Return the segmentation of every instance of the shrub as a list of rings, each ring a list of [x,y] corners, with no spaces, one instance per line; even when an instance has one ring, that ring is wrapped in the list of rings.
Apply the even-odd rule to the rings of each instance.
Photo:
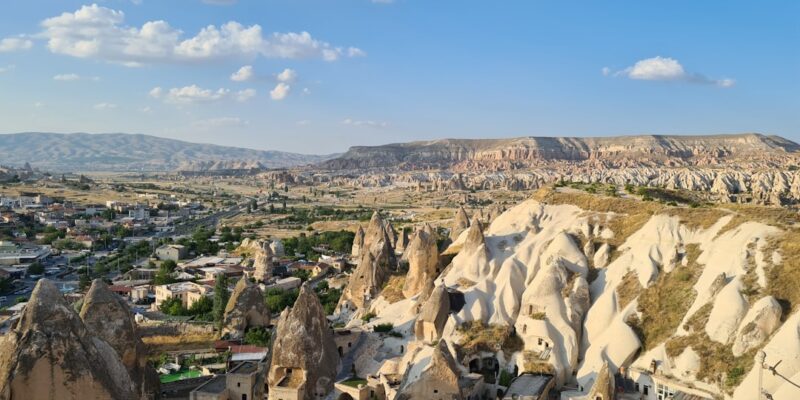
[[[377,316],[376,314],[372,312],[368,312],[362,316],[362,320],[365,322],[368,322]]]
[[[385,333],[392,331],[394,327],[392,323],[385,323],[383,324],[379,324],[374,326],[373,329],[374,332]]]

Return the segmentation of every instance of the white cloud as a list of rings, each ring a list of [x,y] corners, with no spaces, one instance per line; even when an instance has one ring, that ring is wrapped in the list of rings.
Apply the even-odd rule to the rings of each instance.
[[[634,65],[619,71],[613,72],[609,67],[604,67],[602,70],[603,75],[607,76],[624,77],[635,80],[666,81],[679,81],[691,83],[715,85],[721,87],[726,88],[734,86],[735,80],[727,78],[721,79],[712,79],[700,74],[687,72],[677,59],[666,57],[658,56],[637,61]]]
[[[299,126],[306,126],[311,124],[311,121],[307,120],[301,120],[296,122],[296,124]]]
[[[165,102],[177,104],[205,103],[212,102],[225,98],[231,92],[227,89],[221,88],[215,91],[210,89],[203,89],[196,85],[192,85],[179,88],[171,88],[168,92],[164,93],[160,87],[156,87],[150,91],[150,96],[157,98],[163,97]]]
[[[153,111],[152,108],[150,106],[145,106],[140,109],[140,112],[147,114],[153,113],[151,112]]]
[[[634,65],[626,70],[626,74],[630,79],[647,80],[675,80],[682,79],[686,74],[682,66],[677,60],[670,58],[665,58],[659,56],[638,61]]]
[[[389,123],[384,121],[362,120],[355,120],[350,118],[346,118],[341,122],[346,125],[357,126],[362,126],[378,128],[384,128],[389,126]]]
[[[235,96],[236,101],[241,102],[245,102],[256,96],[256,90],[251,88],[249,88],[237,92]]]
[[[348,47],[347,52],[349,57],[364,57],[367,55],[366,52],[358,48],[352,47]]]
[[[274,100],[282,100],[287,97],[292,87],[288,84],[283,82],[279,82],[274,89],[270,91],[270,97]]]
[[[277,75],[277,79],[279,82],[292,83],[296,79],[298,74],[294,70],[287,68],[281,72]]]
[[[163,89],[160,87],[155,87],[149,91],[149,96],[157,99],[161,97],[163,93]]]
[[[149,91],[149,96],[156,99],[162,99],[165,103],[180,104],[210,103],[228,98],[240,102],[245,102],[255,97],[257,93],[255,89],[249,88],[234,92],[229,89],[224,88],[220,88],[216,90],[210,89],[204,89],[194,84],[188,86],[172,88],[168,90],[163,89],[160,87],[155,87]]]
[[[41,24],[44,30],[37,36],[46,40],[50,52],[81,58],[92,58],[132,66],[139,66],[152,63],[202,61],[231,58],[253,58],[259,56],[271,58],[319,58],[331,62],[342,56],[357,56],[363,54],[362,50],[352,47],[344,49],[314,38],[307,32],[272,33],[265,35],[259,25],[246,26],[234,21],[218,26],[210,25],[203,28],[193,37],[185,38],[182,31],[171,26],[168,22],[161,20],[146,22],[140,27],[126,25],[124,12],[92,4],[71,13],[66,12],[58,16],[46,19]]]
[[[111,103],[102,102],[102,103],[95,104],[93,107],[96,110],[107,110],[116,109],[118,105]]]
[[[11,52],[32,49],[33,43],[31,40],[23,38],[11,37],[13,38],[6,38],[0,39],[0,52]]]
[[[57,81],[75,81],[80,79],[80,76],[76,74],[71,73],[69,74],[59,74],[54,76],[53,79]]]
[[[15,65],[11,64],[3,67],[0,67],[0,73],[8,72],[13,70],[15,69]]]
[[[57,81],[72,81],[83,80],[100,81],[100,77],[95,76],[93,77],[86,77],[78,75],[79,74],[70,73],[68,74],[59,74],[54,76],[53,79]]]
[[[45,106],[45,103],[38,101],[33,104],[33,106],[36,108],[41,108]]]
[[[242,67],[238,70],[232,74],[231,73],[230,79],[234,81],[241,82],[247,81],[251,80],[254,76],[254,70],[251,65],[247,65]]]

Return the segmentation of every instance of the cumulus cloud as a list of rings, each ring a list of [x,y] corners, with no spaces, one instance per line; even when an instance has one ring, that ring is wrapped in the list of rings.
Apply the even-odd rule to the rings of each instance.
[[[292,82],[297,78],[297,72],[291,69],[287,68],[280,72],[276,77],[279,82],[291,83]]]
[[[185,38],[182,31],[171,26],[168,22],[161,20],[146,22],[140,27],[126,25],[124,12],[92,4],[83,6],[75,12],[65,12],[58,16],[46,19],[41,24],[43,31],[37,36],[46,40],[48,49],[53,53],[82,58],[91,58],[132,66],[154,63],[202,61],[229,58],[248,58],[261,57],[290,59],[309,58],[320,58],[327,61],[334,61],[343,56],[356,56],[364,53],[360,49],[352,47],[345,49],[314,38],[307,32],[293,32],[264,34],[260,25],[245,26],[233,20],[219,26],[211,25],[204,27],[194,36]],[[8,46],[20,47],[19,39],[11,38]]]
[[[251,88],[249,88],[237,92],[235,96],[236,101],[241,102],[245,102],[256,96],[256,90]]]
[[[254,76],[254,68],[250,65],[245,65],[231,75],[230,79],[234,81],[241,82],[247,81],[251,80]]]
[[[250,88],[231,93],[230,89],[220,88],[216,90],[202,88],[195,84],[187,86],[172,88],[166,91],[160,87],[155,87],[149,91],[149,96],[156,99],[162,99],[165,103],[176,104],[187,104],[210,103],[229,98],[239,102],[245,102],[256,96],[256,90]]]
[[[634,65],[615,72],[606,66],[600,71],[606,76],[625,77],[635,80],[666,81],[678,81],[692,83],[713,85],[726,88],[734,86],[735,80],[726,78],[720,79],[713,79],[698,73],[690,73],[685,70],[678,60],[668,57],[658,56],[637,61]]]
[[[270,91],[270,95],[271,99],[278,101],[283,99],[287,97],[291,89],[290,85],[284,82],[279,82],[275,87],[275,88]]]
[[[0,52],[12,52],[16,51],[27,50],[33,47],[33,42],[29,39],[14,37],[10,38],[6,38],[0,39]]]
[[[118,105],[111,103],[102,102],[102,103],[95,104],[93,107],[96,110],[107,110],[116,109]]]
[[[362,126],[378,128],[384,128],[389,126],[389,123],[384,121],[362,120],[356,120],[349,118],[347,118],[342,121],[342,124],[346,125],[357,126]]]

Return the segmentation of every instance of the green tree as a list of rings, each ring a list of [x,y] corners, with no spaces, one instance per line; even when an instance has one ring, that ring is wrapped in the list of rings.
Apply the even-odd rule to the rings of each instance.
[[[162,262],[160,267],[165,269],[169,271],[170,273],[175,271],[177,267],[177,263],[173,260],[165,260]]]
[[[247,344],[263,347],[267,347],[269,345],[271,337],[270,332],[266,329],[261,327],[248,329],[245,334],[244,341]]]
[[[37,262],[34,262],[27,267],[27,271],[28,275],[40,275],[44,273],[44,267],[41,263]]]
[[[183,306],[181,299],[176,297],[172,297],[163,301],[159,307],[159,310],[165,314],[173,316],[183,316],[188,314],[188,310]]]
[[[159,268],[153,280],[153,285],[163,285],[172,283],[176,282],[172,275],[172,271],[168,268],[170,267],[162,264]]]
[[[215,281],[213,308],[213,319],[219,329],[221,329],[223,321],[225,309],[229,298],[228,285],[227,277],[223,274],[218,274]]]

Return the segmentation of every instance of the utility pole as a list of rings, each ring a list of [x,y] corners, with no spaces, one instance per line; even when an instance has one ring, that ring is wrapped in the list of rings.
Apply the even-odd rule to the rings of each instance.
[[[758,378],[758,398],[759,400],[764,398],[763,394],[763,382],[762,384],[764,365],[765,365],[766,353],[761,349],[756,356],[756,361],[759,369]]]

